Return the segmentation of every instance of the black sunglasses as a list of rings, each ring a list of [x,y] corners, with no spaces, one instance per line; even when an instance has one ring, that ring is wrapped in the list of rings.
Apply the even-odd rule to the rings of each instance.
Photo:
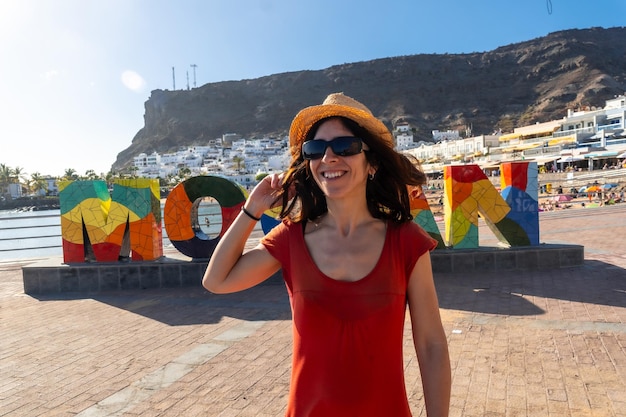
[[[363,149],[363,143],[362,139],[356,137],[347,136],[343,137],[338,137],[329,141],[318,139],[310,140],[303,143],[302,148],[302,154],[304,159],[311,160],[319,159],[323,157],[328,147],[332,148],[333,153],[342,157],[355,155],[361,153]]]

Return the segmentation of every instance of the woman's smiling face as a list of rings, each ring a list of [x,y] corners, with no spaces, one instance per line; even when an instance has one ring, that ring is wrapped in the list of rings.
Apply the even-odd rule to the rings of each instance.
[[[310,169],[316,182],[327,198],[340,198],[349,196],[362,191],[364,199],[368,175],[374,171],[368,162],[364,152],[351,156],[342,157],[335,154],[328,146],[322,158],[310,161]],[[312,139],[329,141],[338,137],[355,136],[338,118],[331,118],[322,123]],[[363,143],[363,150],[367,150],[367,145]]]

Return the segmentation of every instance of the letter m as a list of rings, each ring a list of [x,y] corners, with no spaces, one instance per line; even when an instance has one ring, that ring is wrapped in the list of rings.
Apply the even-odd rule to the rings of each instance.
[[[64,263],[81,263],[95,260],[99,262],[117,261],[120,256],[128,256],[130,251],[132,260],[154,260],[163,256],[159,181],[155,179],[121,179],[114,181],[112,197],[104,181],[64,181],[59,184],[60,193],[61,223]]]

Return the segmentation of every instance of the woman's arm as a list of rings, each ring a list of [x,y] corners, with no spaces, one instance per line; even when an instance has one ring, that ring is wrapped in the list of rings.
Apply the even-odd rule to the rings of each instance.
[[[239,291],[249,288],[265,280],[280,268],[280,263],[260,244],[244,254],[245,245],[257,221],[242,211],[237,217],[220,240],[212,255],[202,281],[203,286],[208,290],[215,293],[227,293]],[[260,217],[264,211],[270,208],[275,198],[274,191],[280,187],[280,177],[274,175],[266,177],[254,188],[244,206],[249,213],[256,217]]]
[[[408,301],[412,326],[413,338],[421,373],[427,416],[432,417],[448,416],[450,399],[451,383],[451,372],[447,340],[441,321],[437,296],[435,289],[429,251],[419,258],[411,274],[408,287]]]

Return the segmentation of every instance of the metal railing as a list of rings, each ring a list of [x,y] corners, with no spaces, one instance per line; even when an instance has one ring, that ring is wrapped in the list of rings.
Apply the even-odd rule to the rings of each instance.
[[[35,214],[15,212],[5,212],[0,215],[0,259],[25,258],[53,255],[62,253],[62,244],[60,218],[59,212],[47,214],[41,213]]]

